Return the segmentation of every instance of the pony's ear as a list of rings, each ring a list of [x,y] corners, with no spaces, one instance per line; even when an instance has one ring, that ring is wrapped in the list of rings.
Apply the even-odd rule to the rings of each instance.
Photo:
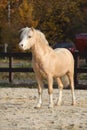
[[[23,28],[19,30],[19,33],[23,31],[24,31],[25,28]]]
[[[34,31],[34,29],[35,28],[31,27],[31,30]]]

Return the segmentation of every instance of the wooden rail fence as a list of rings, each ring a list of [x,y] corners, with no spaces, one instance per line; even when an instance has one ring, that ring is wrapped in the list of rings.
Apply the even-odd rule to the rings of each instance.
[[[87,54],[85,53],[83,53],[83,54],[77,51],[74,53],[75,64],[74,77],[75,83],[77,86],[78,82],[78,73],[87,73],[87,68],[81,67],[79,67],[79,58],[82,57],[80,58],[85,58],[86,59],[87,58]]]
[[[14,60],[12,60],[14,57],[19,58],[24,58],[28,57],[28,59],[31,59],[31,54],[29,53],[0,53],[0,57],[7,57],[9,62],[9,66],[7,68],[5,67],[0,67],[0,72],[8,72],[9,74],[9,82],[12,82],[13,77],[12,79],[12,73],[15,72],[33,72],[33,68],[22,68],[24,67],[20,68],[21,67],[17,68],[13,68],[13,67],[12,63],[13,65],[12,61]]]
[[[31,54],[29,53],[0,53],[0,58],[3,57],[7,57],[9,61],[9,67],[5,68],[7,67],[0,67],[0,72],[8,72],[9,74],[9,82],[12,82],[12,73],[15,72],[33,72],[33,68],[22,68],[24,67],[20,68],[21,67],[17,68],[14,68],[12,65],[12,59],[13,57],[20,58],[24,58],[28,57],[28,59],[31,59]],[[80,54],[77,50],[74,55],[75,63],[75,75],[74,76],[75,80],[75,84],[78,84],[78,80],[77,75],[79,73],[87,73],[87,68],[78,68],[78,58],[80,55]]]

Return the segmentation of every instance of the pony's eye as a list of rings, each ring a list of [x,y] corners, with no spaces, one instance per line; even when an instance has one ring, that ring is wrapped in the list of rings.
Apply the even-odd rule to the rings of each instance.
[[[31,36],[28,36],[28,38],[31,38]]]

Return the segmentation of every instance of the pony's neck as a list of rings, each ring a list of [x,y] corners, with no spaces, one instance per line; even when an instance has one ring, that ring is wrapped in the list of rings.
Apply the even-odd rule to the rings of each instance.
[[[39,33],[37,39],[36,37],[36,42],[33,46],[32,49],[32,53],[33,57],[37,58],[42,57],[47,54],[50,47],[49,48],[48,42],[45,37],[41,32],[36,32]],[[40,35],[40,33],[41,33],[41,34]]]
[[[48,54],[48,51],[49,45],[46,44],[40,41],[38,42],[37,43],[33,45],[32,50],[32,55],[33,53],[34,57],[39,56],[40,57],[46,54],[47,52]]]

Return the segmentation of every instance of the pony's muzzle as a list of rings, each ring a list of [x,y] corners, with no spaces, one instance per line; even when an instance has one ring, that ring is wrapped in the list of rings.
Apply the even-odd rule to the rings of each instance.
[[[19,43],[19,47],[22,48],[23,48],[23,44],[21,43]]]

